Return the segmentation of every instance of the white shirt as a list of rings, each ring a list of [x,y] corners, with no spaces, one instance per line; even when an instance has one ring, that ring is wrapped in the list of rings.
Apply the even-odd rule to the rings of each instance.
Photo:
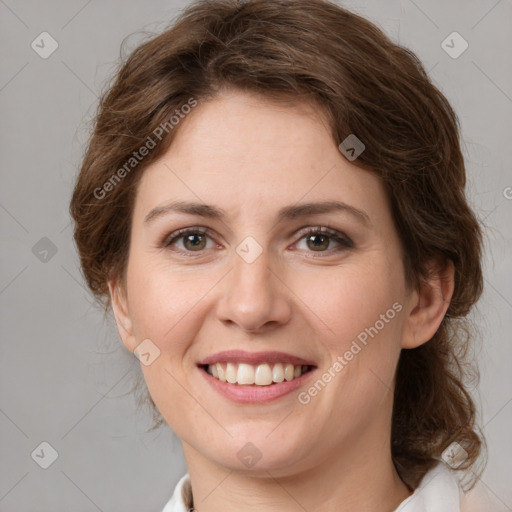
[[[462,512],[466,510],[476,510],[484,512],[491,512],[491,509],[461,509],[461,499],[463,495],[456,478],[451,470],[444,463],[440,462],[426,474],[413,494],[401,503],[395,512]],[[178,482],[171,498],[161,512],[189,512],[191,500],[191,489],[189,476],[187,472]]]

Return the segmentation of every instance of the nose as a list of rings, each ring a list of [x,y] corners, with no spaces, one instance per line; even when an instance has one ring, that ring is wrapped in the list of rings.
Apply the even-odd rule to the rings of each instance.
[[[226,324],[236,325],[247,332],[264,332],[285,324],[290,321],[292,309],[290,300],[291,292],[276,272],[278,265],[272,265],[276,270],[271,268],[268,255],[268,251],[264,250],[256,260],[250,263],[246,261],[235,252],[233,259],[233,268],[226,278],[218,304],[217,311],[218,318]]]

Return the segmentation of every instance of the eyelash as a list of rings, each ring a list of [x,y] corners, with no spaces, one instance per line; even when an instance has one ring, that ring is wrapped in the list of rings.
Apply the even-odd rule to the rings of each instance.
[[[298,235],[300,235],[299,241],[311,235],[322,235],[332,239],[341,245],[341,247],[324,251],[307,251],[314,253],[332,255],[333,252],[337,253],[344,250],[355,248],[351,239],[342,233],[326,226],[319,226],[314,228],[308,227],[305,231],[301,231]],[[165,236],[160,245],[167,250],[172,244],[188,235],[195,234],[204,236],[206,235],[213,239],[213,233],[207,228],[199,227],[183,228]],[[187,256],[193,257],[202,253],[205,249],[197,251],[185,251],[180,249],[174,251]]]

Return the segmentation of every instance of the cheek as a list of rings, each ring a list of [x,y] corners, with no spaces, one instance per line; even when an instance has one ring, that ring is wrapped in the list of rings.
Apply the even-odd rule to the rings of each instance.
[[[390,409],[392,400],[394,375],[400,351],[401,332],[403,327],[403,309],[400,278],[391,274],[383,274],[370,268],[360,269],[345,272],[339,279],[325,280],[322,292],[307,292],[303,301],[307,304],[316,304],[316,319],[315,324],[324,334],[319,339],[330,359],[319,373],[318,377],[325,385],[313,383],[306,391],[311,398],[311,406],[319,417],[329,417],[324,434],[334,439],[341,435],[355,441],[362,425],[372,424],[382,411]]]
[[[166,349],[165,342],[168,338],[183,339],[179,333],[185,325],[190,330],[190,321],[195,307],[208,290],[208,281],[200,278],[189,272],[177,272],[172,270],[169,265],[158,263],[138,263],[135,257],[128,266],[128,288],[130,300],[130,314],[133,323],[134,333],[138,339],[149,338],[161,345],[161,349]],[[175,348],[180,345],[172,344]]]
[[[187,402],[190,397],[184,395],[182,385],[189,387],[190,369],[195,366],[195,340],[199,339],[204,330],[203,339],[210,334],[205,328],[205,320],[212,307],[210,298],[215,294],[215,286],[221,277],[218,272],[206,268],[201,271],[193,268],[176,270],[166,263],[138,265],[134,264],[129,274],[130,312],[135,337],[138,342],[149,338],[158,348],[160,355],[150,366],[141,366],[148,388],[156,404],[168,421],[176,422],[173,411],[185,408],[189,411],[193,411],[197,404],[194,400]],[[197,414],[202,414],[198,409]],[[169,408],[170,403],[174,404]]]
[[[315,389],[306,390],[309,396],[314,397],[315,407],[332,416],[332,425],[347,424],[347,414],[356,423],[372,416],[393,387],[394,374],[401,347],[401,331],[403,327],[403,282],[398,270],[394,272],[378,262],[386,260],[374,257],[371,264],[340,267],[322,277],[317,272],[315,280],[302,277],[297,289],[297,294],[308,308],[303,308],[318,335],[318,340],[329,357],[318,376],[326,385],[318,384]]]
[[[400,329],[399,313],[402,308],[403,286],[401,277],[398,273],[379,265],[379,258],[374,258],[370,265],[348,265],[330,269],[324,269],[304,275],[297,274],[294,289],[304,305],[304,310],[319,332],[326,333],[322,338],[330,353],[342,353],[347,350],[353,340],[359,339],[360,343],[373,339],[385,340],[379,344],[391,342],[396,339]]]
[[[189,383],[190,347],[197,337],[202,324],[201,316],[205,315],[204,306],[204,298],[213,285],[207,277],[190,272],[178,272],[163,264],[137,265],[135,259],[128,280],[130,298],[130,312],[135,336],[139,342],[144,339],[149,339],[160,349],[160,355],[148,366],[140,365],[149,392],[158,409],[166,421],[180,437],[187,438],[191,425],[197,420],[199,425],[204,424],[204,410],[199,405],[194,393],[187,393],[184,389],[193,389]]]

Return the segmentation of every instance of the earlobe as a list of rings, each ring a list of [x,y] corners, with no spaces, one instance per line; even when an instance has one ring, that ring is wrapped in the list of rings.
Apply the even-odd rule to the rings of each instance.
[[[421,289],[411,294],[411,300],[408,310],[408,316],[405,321],[403,337],[402,348],[408,349],[415,348],[432,339],[442,322],[448,309],[454,290],[454,263],[450,260],[430,262],[430,277],[422,284]]]
[[[116,321],[118,332],[125,347],[132,352],[134,351],[137,345],[133,333],[133,328],[131,319],[129,313],[126,294],[124,290],[118,282],[109,280],[108,284],[113,313]]]

